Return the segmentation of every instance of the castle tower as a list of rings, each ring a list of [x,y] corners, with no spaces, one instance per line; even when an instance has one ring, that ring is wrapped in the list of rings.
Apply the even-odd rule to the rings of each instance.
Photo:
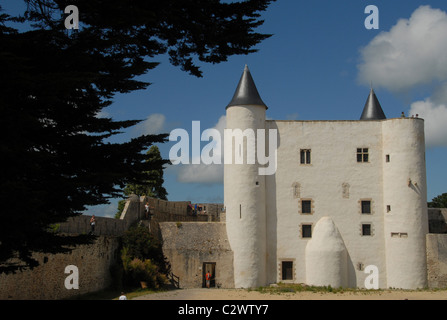
[[[234,254],[234,279],[236,288],[251,288],[266,285],[266,215],[265,192],[265,177],[259,174],[259,166],[257,162],[257,155],[251,154],[250,160],[250,152],[256,149],[256,139],[257,129],[265,129],[266,111],[267,107],[260,97],[249,70],[246,66],[232,100],[226,108],[226,128],[232,130],[233,136],[225,136],[224,196],[226,211],[226,224],[229,241]],[[237,164],[237,156],[243,156],[243,164]]]
[[[425,152],[424,119],[398,118],[386,120],[382,122],[383,145],[383,175],[384,225],[387,287],[410,289],[423,288],[427,285],[426,248],[425,241],[428,230]]]

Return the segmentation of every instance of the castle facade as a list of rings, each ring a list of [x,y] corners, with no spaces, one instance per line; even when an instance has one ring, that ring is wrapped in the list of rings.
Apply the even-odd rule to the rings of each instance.
[[[266,119],[267,107],[260,97],[248,68],[246,67],[232,100],[226,110],[227,129],[254,130],[263,129],[276,134],[276,150],[267,150],[268,153],[276,152],[276,171],[269,175],[260,175],[258,170],[264,166],[257,162],[233,163],[224,164],[224,203],[226,210],[226,227],[229,243],[234,255],[234,280],[236,288],[256,287],[281,282],[365,288],[369,270],[375,270],[379,288],[424,288],[427,284],[426,237],[428,230],[424,124],[424,119],[403,117],[387,119],[372,88],[360,119],[355,121],[287,121]],[[247,139],[240,145],[232,141],[233,153],[248,150]],[[269,146],[268,133],[262,142]]]

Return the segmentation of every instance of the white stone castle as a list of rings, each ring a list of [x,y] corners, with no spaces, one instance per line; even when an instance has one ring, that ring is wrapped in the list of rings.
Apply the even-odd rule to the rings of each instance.
[[[227,128],[249,133],[264,129],[270,135],[257,135],[269,148],[264,156],[276,154],[276,171],[262,176],[261,164],[239,164],[235,161],[225,161],[224,180],[225,214],[220,214],[222,206],[206,204],[207,215],[188,216],[189,202],[172,202],[132,195],[128,200],[120,219],[97,217],[96,232],[100,239],[91,246],[78,246],[72,253],[54,255],[35,253],[42,265],[33,270],[10,275],[0,274],[0,299],[61,299],[107,288],[112,282],[111,266],[116,266],[119,238],[136,221],[148,226],[163,244],[163,252],[172,266],[174,285],[184,288],[205,287],[205,273],[212,272],[212,287],[233,288],[248,288],[288,282],[322,286],[364,288],[371,284],[370,277],[381,288],[445,288],[447,284],[447,209],[431,209],[427,213],[424,124],[422,119],[404,117],[387,119],[372,89],[359,121],[282,121],[266,120],[266,106],[260,97],[247,67],[227,110]],[[89,216],[81,215],[60,225],[59,231],[68,234],[82,234],[89,230]],[[79,266],[79,290],[67,290],[64,284],[67,276],[63,271],[66,265]],[[232,157],[248,149],[247,142],[252,138],[247,136],[245,144],[230,143]],[[153,218],[143,223],[145,205],[149,200]],[[276,148],[269,142],[273,135],[276,139]]]
[[[226,112],[228,129],[254,129],[277,129],[277,169],[274,175],[259,175],[259,164],[226,164],[224,171],[224,195],[227,236],[234,255],[234,282],[236,288],[256,287],[281,282],[305,283],[309,285],[325,285],[363,288],[368,276],[367,267],[374,266],[380,288],[421,288],[427,286],[426,237],[428,231],[424,123],[423,119],[402,117],[387,119],[373,90],[368,97],[361,119],[357,121],[282,121],[266,119],[266,107],[259,94],[247,66]]]

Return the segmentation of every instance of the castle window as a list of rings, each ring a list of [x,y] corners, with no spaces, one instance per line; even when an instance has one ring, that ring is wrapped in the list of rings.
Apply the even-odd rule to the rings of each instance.
[[[396,238],[408,238],[408,233],[391,233],[391,237]]]
[[[301,205],[301,209],[300,213],[303,214],[313,214],[313,203],[312,199],[301,199],[300,203]]]
[[[361,203],[361,213],[364,214],[371,214],[371,201],[369,200],[362,200]]]
[[[386,155],[386,162],[389,163],[390,161],[390,155]]]
[[[293,261],[282,261],[281,266],[281,279],[284,280],[294,280],[293,269]]]
[[[309,149],[301,149],[300,152],[300,163],[303,164],[311,164],[311,150]]]
[[[302,238],[311,238],[312,236],[312,225],[308,224],[303,224],[301,227],[301,234]]]
[[[367,148],[357,148],[357,162],[360,163],[365,163],[369,162],[369,149]]]
[[[370,236],[372,235],[371,224],[362,224],[362,236]]]
[[[302,203],[302,213],[305,214],[311,214],[311,201],[309,200],[303,200]]]

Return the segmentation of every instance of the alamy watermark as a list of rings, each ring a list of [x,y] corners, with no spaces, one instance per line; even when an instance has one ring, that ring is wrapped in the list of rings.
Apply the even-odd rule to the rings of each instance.
[[[65,267],[65,274],[69,274],[65,279],[65,280],[64,284],[66,289],[69,290],[75,289],[75,290],[79,289],[79,271],[77,266],[73,265],[69,265]]]
[[[78,30],[79,28],[79,11],[77,6],[73,5],[69,5],[65,8],[64,13],[66,14],[70,14],[65,18],[64,23],[66,29],[73,29]]]
[[[376,290],[379,289],[379,270],[377,266],[373,265],[367,265],[369,266],[365,267],[364,273],[369,275],[365,278],[364,284],[365,288],[369,290],[372,289]]]
[[[69,5],[65,7],[64,13],[70,15],[65,18],[64,24],[66,29],[79,29],[79,10],[77,6],[73,5]],[[364,25],[367,30],[375,29],[379,29],[379,10],[377,6],[373,5],[368,5],[363,12],[369,16],[365,20]]]
[[[169,140],[178,142],[170,148],[169,159],[173,165],[186,164],[203,164],[207,165],[218,164],[238,164],[259,165],[258,171],[259,175],[272,175],[276,173],[277,165],[277,148],[278,134],[276,129],[244,129],[224,129],[224,138],[217,129],[207,129],[201,132],[199,121],[192,121],[192,127],[191,140],[189,133],[184,129],[176,129],[170,132]],[[209,142],[202,149],[201,142]],[[266,140],[268,136],[268,145],[266,145]],[[223,147],[223,158],[222,155],[222,145]]]
[[[379,10],[377,6],[373,5],[368,5],[365,9],[364,14],[369,14],[364,23],[366,29],[368,30],[375,29],[375,30],[379,29]]]

